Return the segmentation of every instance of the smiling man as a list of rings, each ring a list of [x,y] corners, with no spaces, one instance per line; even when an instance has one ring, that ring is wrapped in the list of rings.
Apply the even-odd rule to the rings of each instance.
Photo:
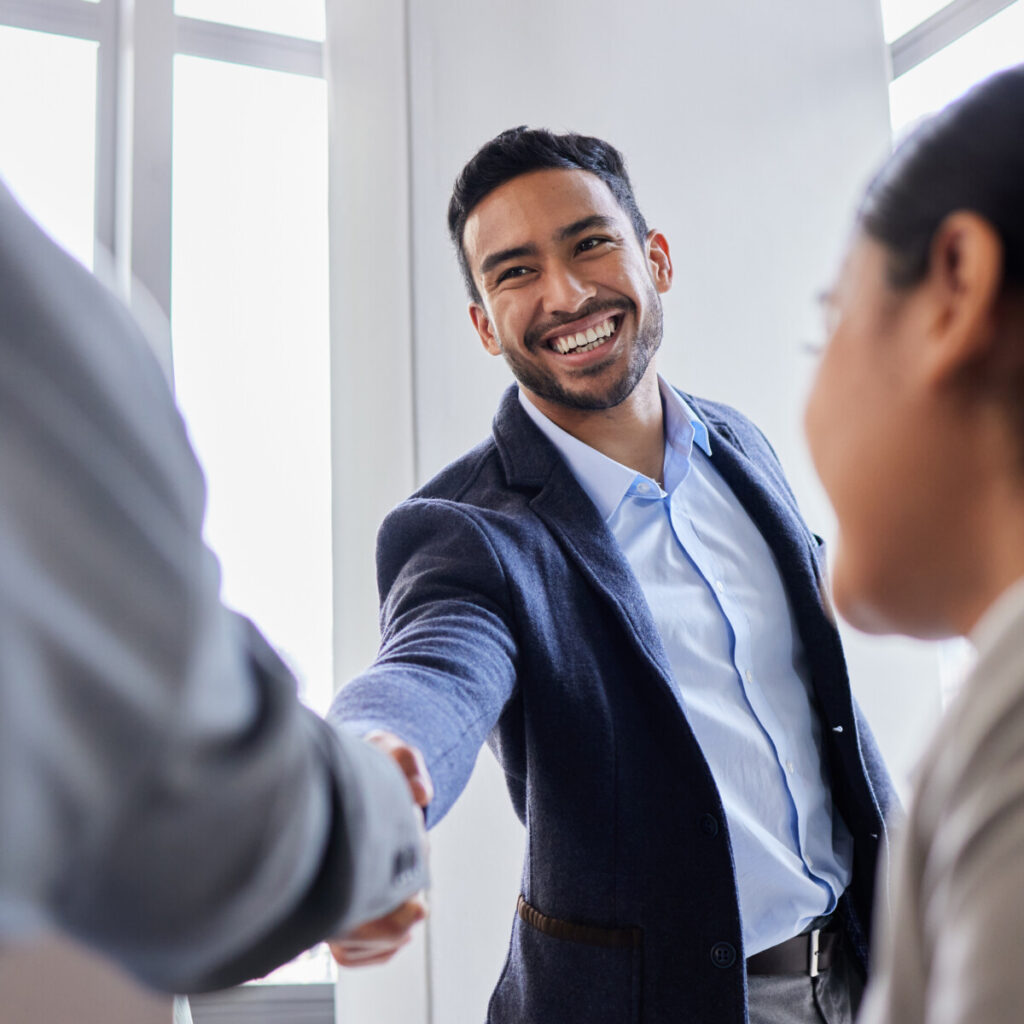
[[[488,1010],[489,1024],[600,1022],[849,1022],[862,986],[875,871],[892,790],[873,741],[853,702],[839,640],[823,598],[823,559],[766,440],[733,409],[678,392],[657,375],[655,357],[663,337],[661,297],[673,284],[669,244],[640,214],[619,152],[599,139],[518,128],[489,141],[461,172],[449,206],[449,224],[470,297],[469,316],[487,352],[504,357],[518,383],[505,394],[490,437],[392,512],[382,527],[378,551],[383,633],[379,659],[339,694],[331,714],[368,733],[400,762],[434,825],[464,789],[481,745],[488,740],[504,769],[513,806],[527,828],[526,861],[509,956]],[[358,953],[340,943],[335,955],[345,963]]]

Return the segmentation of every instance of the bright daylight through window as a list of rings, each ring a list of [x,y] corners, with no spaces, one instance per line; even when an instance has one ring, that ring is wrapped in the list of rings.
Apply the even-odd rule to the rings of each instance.
[[[87,266],[93,266],[97,46],[96,42],[0,25],[0,97],[0,137],[3,141],[0,175],[31,213],[61,244]]]
[[[209,478],[208,540],[225,564],[224,598],[259,622],[302,680],[307,699],[323,712],[331,694],[331,522],[329,357],[327,305],[327,217],[326,90],[324,80],[179,55],[175,61],[172,253],[174,360],[179,399]]]
[[[1024,57],[1024,3],[1017,0],[894,80],[890,88],[891,115],[894,133],[897,137],[918,118],[938,109],[990,74],[1020,62]]]
[[[890,44],[894,66],[901,38],[909,38],[908,34],[924,36],[925,54],[931,51],[926,30],[934,31],[940,44],[929,55],[894,78],[889,89],[891,123],[894,140],[898,139],[920,119],[939,109],[988,76],[1024,59],[1024,0],[1008,3],[989,0],[955,0],[950,4],[939,0],[881,0],[886,39]],[[940,645],[940,682],[945,700],[949,700],[959,687],[973,659],[972,649],[965,640],[949,640]],[[950,40],[938,35],[953,18],[970,27]]]
[[[255,620],[296,673],[304,701],[324,712],[333,692],[330,350],[327,269],[327,100],[322,70],[323,0],[146,0],[131,27],[117,21],[123,5],[111,0],[0,0],[0,175],[48,231],[87,267],[95,266],[112,281],[132,278],[155,295],[171,325],[174,384],[209,484],[207,537],[222,561],[224,600]],[[334,965],[323,946],[271,976],[277,982],[330,981]],[[117,44],[130,34],[142,86],[124,77]],[[118,252],[125,209],[148,228]],[[132,194],[131,165],[154,170]],[[134,135],[119,111],[136,110]]]
[[[915,66],[897,76],[890,86],[889,97],[894,137],[898,138],[913,122],[937,110],[981,80],[1024,59],[1024,3],[1019,0],[1009,4],[992,3],[985,0],[955,0],[951,4],[938,0],[882,0],[882,12],[887,43],[899,45],[898,40],[914,30],[953,15],[970,18],[976,13],[976,27],[953,39]]]

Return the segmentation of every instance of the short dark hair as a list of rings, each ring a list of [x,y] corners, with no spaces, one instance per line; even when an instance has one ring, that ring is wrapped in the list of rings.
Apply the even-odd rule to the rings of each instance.
[[[577,169],[593,173],[605,183],[632,223],[638,239],[643,245],[647,234],[647,225],[638,207],[622,154],[607,141],[575,133],[557,134],[545,129],[533,129],[520,126],[503,132],[485,144],[465,166],[455,181],[448,209],[448,225],[469,295],[475,303],[481,300],[465,255],[463,238],[466,221],[476,205],[497,187],[523,174],[542,169]]]
[[[919,125],[899,145],[870,184],[857,214],[858,226],[887,248],[889,285],[904,289],[920,282],[926,275],[932,239],[943,220],[954,211],[972,211],[987,220],[999,234],[1004,250],[1004,285],[1024,284],[1024,64],[992,76]]]

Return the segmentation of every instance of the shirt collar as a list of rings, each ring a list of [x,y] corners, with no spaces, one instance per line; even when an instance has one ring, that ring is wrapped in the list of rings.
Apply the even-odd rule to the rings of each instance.
[[[556,448],[605,521],[609,519],[629,492],[645,483],[649,486],[649,497],[663,497],[665,493],[655,482],[583,443],[559,427],[528,400],[520,388],[519,395],[520,403],[533,422]],[[665,447],[665,483],[670,493],[685,477],[694,442],[710,457],[710,438],[706,426],[673,388],[659,375],[659,388],[663,404],[666,440]]]
[[[979,656],[983,657],[1000,645],[1004,638],[1010,635],[1019,636],[1018,630],[1020,621],[1024,620],[1024,577],[1006,589],[983,614],[968,637]]]

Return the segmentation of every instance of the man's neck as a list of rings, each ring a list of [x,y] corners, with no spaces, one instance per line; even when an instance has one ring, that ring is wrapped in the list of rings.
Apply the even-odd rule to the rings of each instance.
[[[658,481],[662,480],[664,457],[664,416],[656,371],[652,362],[644,376],[631,394],[619,405],[609,409],[587,410],[572,408],[542,399],[524,389],[525,397],[555,424],[577,439],[617,462]]]

